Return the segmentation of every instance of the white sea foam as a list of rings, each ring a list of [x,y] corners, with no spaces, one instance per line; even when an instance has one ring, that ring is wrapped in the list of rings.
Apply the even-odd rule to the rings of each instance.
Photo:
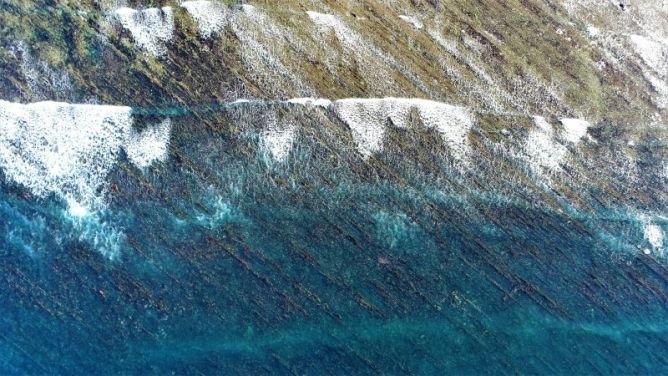
[[[630,39],[636,52],[642,60],[651,70],[643,70],[643,75],[656,91],[658,95],[655,99],[656,105],[660,108],[664,108],[668,107],[668,40],[664,38],[656,39],[647,38],[640,35],[631,35]]]
[[[156,162],[161,162],[166,160],[168,152],[169,141],[171,134],[171,121],[168,117],[159,124],[148,127],[139,133],[132,129],[126,141],[125,148],[126,152],[129,159],[132,163],[141,168],[145,168]]]
[[[655,250],[662,250],[664,243],[664,235],[661,227],[655,224],[647,224],[644,228],[644,236],[646,240],[650,243]]]
[[[653,74],[649,72],[645,72],[645,76],[652,86],[658,95],[655,99],[656,106],[662,109],[668,107],[668,80],[663,80]]]
[[[570,14],[585,23],[596,25],[588,27],[588,32],[599,47],[605,58],[605,66],[602,60],[599,64],[599,69],[610,66],[615,70],[624,72],[628,75],[634,76],[639,70],[656,92],[652,99],[657,107],[662,108],[668,107],[668,24],[666,20],[666,11],[662,0],[649,0],[625,2],[624,11],[620,11],[620,3],[615,1],[585,0],[562,0]],[[625,96],[626,100],[635,100],[632,94],[621,90],[620,94]]]
[[[313,22],[320,27],[325,28],[339,28],[343,30],[344,27],[339,26],[339,22],[336,16],[329,14],[325,14],[313,11],[307,11],[306,13]]]
[[[64,198],[71,194],[74,200],[84,205],[94,205],[96,189],[100,186],[118,156],[119,151],[131,126],[130,107],[124,107],[87,105],[72,105],[54,102],[40,102],[26,105],[0,101],[0,165],[9,179],[30,189],[35,195],[43,197],[53,193],[60,194]]]
[[[265,131],[261,134],[260,143],[262,148],[277,162],[284,162],[287,158],[293,146],[296,130],[296,129],[292,124],[281,128],[276,127]]]
[[[39,59],[32,54],[26,43],[20,41],[14,46],[9,46],[8,51],[14,55],[20,62],[21,71],[27,83],[31,99],[38,100],[42,100],[49,97],[49,91],[61,97],[69,97],[73,91],[72,81],[70,76],[66,70],[62,70],[51,68],[46,62]]]
[[[527,155],[529,166],[533,172],[544,177],[557,170],[564,159],[568,151],[564,146],[560,144],[555,140],[553,127],[543,117],[535,116],[534,121],[536,128],[532,130],[524,144],[524,150]]]
[[[144,167],[155,160],[164,159],[171,125],[168,120],[154,128],[150,127],[140,133],[133,131],[130,107],[44,102],[22,104],[0,101],[0,166],[8,179],[27,188],[36,196],[43,197],[54,194],[67,201],[71,215],[84,216],[90,211],[104,206],[100,192],[106,187],[105,179],[120,155],[121,148],[125,149],[131,161],[139,167]]]
[[[590,123],[584,120],[578,119],[562,118],[560,121],[563,127],[563,131],[562,134],[563,138],[569,142],[576,144],[580,142],[583,137],[587,135],[588,129],[591,126]]]
[[[120,256],[122,247],[124,246],[126,240],[126,236],[123,230],[116,227],[110,222],[104,220],[100,212],[88,212],[84,215],[80,215],[72,214],[71,206],[66,215],[68,222],[71,227],[69,237],[77,239],[82,242],[86,243],[99,252],[105,257],[111,260],[115,260]]]
[[[87,216],[91,214],[91,212],[89,208],[83,205],[70,195],[66,195],[65,200],[67,204],[68,208],[68,213],[71,217],[76,218],[82,218]]]
[[[340,18],[334,15],[320,13],[312,11],[306,11],[307,15],[315,25],[320,34],[325,34],[332,31],[340,42],[344,50],[343,56],[344,60],[354,58],[365,80],[376,89],[385,93],[390,92],[396,87],[396,83],[392,76],[392,71],[399,71],[403,73],[416,85],[426,93],[428,90],[421,81],[408,70],[403,67],[393,58],[386,53],[369,42],[361,35],[350,27]]]
[[[427,100],[418,99],[413,101],[419,112],[420,118],[425,126],[436,129],[440,136],[445,141],[449,148],[453,150],[455,158],[461,159],[468,153],[469,149],[468,135],[474,123],[472,114],[466,108]]]
[[[164,55],[167,51],[165,44],[172,39],[173,35],[174,24],[173,11],[171,7],[151,8],[140,10],[124,7],[116,10],[114,14],[125,29],[129,30],[136,44],[147,52],[157,56]]]
[[[433,38],[436,42],[448,52],[454,56],[461,56],[457,46],[459,44],[455,40],[445,39],[439,30],[440,26],[440,22],[438,22],[435,27],[430,27],[426,30],[429,36]]]
[[[649,254],[653,252],[663,256],[664,250],[664,236],[663,229],[658,225],[652,222],[651,218],[647,215],[641,215],[640,220],[643,226],[643,232],[644,238],[650,245],[652,249],[645,249],[645,254]]]
[[[411,24],[417,29],[421,29],[425,26],[424,25],[417,17],[405,15],[400,15],[399,17],[403,20]]]
[[[333,104],[333,111],[350,127],[353,138],[361,154],[367,159],[374,153],[382,150],[385,131],[387,126],[393,126],[399,128],[405,128],[409,126],[410,113],[415,110],[425,127],[435,129],[440,135],[444,141],[453,151],[453,155],[458,159],[463,159],[468,150],[468,134],[473,124],[472,116],[467,109],[442,103],[422,99],[406,98],[361,99],[357,98],[336,100]]]
[[[384,136],[388,119],[394,123],[397,127],[405,126],[404,119],[408,112],[406,106],[394,106],[380,99],[342,99],[334,102],[333,108],[338,117],[349,126],[358,149],[364,158],[368,158],[373,154],[382,150]]]
[[[296,38],[292,30],[279,25],[268,15],[260,9],[245,3],[241,8],[230,8],[228,12],[230,28],[239,40],[242,60],[252,78],[259,83],[264,84],[264,88],[276,96],[281,95],[285,91],[296,91],[310,96],[313,90],[301,80],[294,70],[286,67],[284,62],[291,57],[287,55],[295,49]]]
[[[631,35],[630,39],[636,51],[645,62],[649,66],[658,73],[663,75],[668,74],[668,43],[664,42],[664,43],[650,39],[640,35]]]
[[[87,105],[52,102],[40,102],[29,104],[22,104],[0,101],[0,166],[7,179],[25,187],[38,197],[55,195],[65,201],[67,208],[66,216],[73,226],[74,236],[88,243],[111,260],[118,256],[124,237],[123,232],[101,219],[100,214],[105,209],[104,194],[107,187],[106,178],[120,156],[121,149],[125,150],[131,162],[142,168],[156,161],[165,159],[172,124],[168,118],[157,126],[150,126],[141,132],[136,132],[132,127],[131,108],[122,106]]]
[[[506,112],[511,109],[529,115],[528,110],[533,107],[541,108],[544,113],[559,113],[563,104],[557,87],[553,84],[548,85],[539,76],[530,71],[526,72],[520,77],[507,77],[501,81],[509,79],[511,85],[500,85],[495,73],[487,68],[489,64],[489,51],[487,47],[479,42],[474,38],[465,34],[462,36],[465,48],[458,48],[458,44],[463,44],[455,40],[446,39],[441,31],[440,25],[442,21],[437,17],[426,29],[427,34],[449,54],[457,58],[458,62],[466,65],[475,75],[475,79],[471,79],[465,71],[458,68],[445,58],[439,59],[439,63],[445,73],[468,99],[469,103],[474,103],[482,109],[495,112]],[[487,35],[495,38],[491,34]],[[502,41],[497,40],[502,45]]]
[[[637,218],[642,228],[644,240],[649,244],[650,248],[644,248],[643,252],[648,255],[654,253],[662,257],[665,251],[664,234],[662,227],[655,222],[655,219],[662,220],[666,220],[666,217],[659,215],[652,215],[644,213],[640,213]]]
[[[211,229],[217,228],[228,222],[234,221],[239,219],[239,214],[232,204],[219,194],[212,192],[210,197],[207,198],[203,204],[208,208],[207,212],[201,212],[195,216],[195,221],[196,223]]]
[[[373,215],[376,226],[376,237],[387,246],[390,250],[404,252],[408,251],[400,246],[406,242],[421,236],[419,227],[413,222],[403,213],[389,213],[382,210]]]
[[[636,34],[628,34],[611,31],[606,33],[604,38],[598,38],[599,43],[606,60],[601,62],[599,70],[610,65],[616,69],[623,70],[639,64],[641,73],[656,93],[652,99],[659,109],[668,107],[668,40],[657,36],[653,37],[647,37]],[[622,40],[629,42],[622,44]],[[633,50],[629,52],[629,45]]]
[[[635,52],[639,55],[642,60],[651,70],[643,70],[643,74],[647,80],[659,95],[655,98],[655,102],[659,108],[664,108],[668,107],[668,40],[661,38],[652,39],[639,35],[631,35],[629,38],[634,48]]]
[[[330,106],[332,102],[328,99],[320,98],[315,98],[307,97],[305,98],[295,98],[289,99],[285,102],[292,104],[296,104],[306,106],[311,106],[322,107],[326,108]]]
[[[224,30],[224,28],[229,24],[230,11],[228,7],[220,3],[211,1],[186,1],[181,3],[181,7],[185,8],[198,24],[199,32],[202,37],[206,39]]]
[[[591,37],[595,37],[599,35],[600,33],[600,29],[596,27],[592,26],[588,26],[587,29],[588,35]]]

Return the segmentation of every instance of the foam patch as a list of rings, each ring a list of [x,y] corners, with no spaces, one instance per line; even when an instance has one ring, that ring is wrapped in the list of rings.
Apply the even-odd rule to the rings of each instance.
[[[260,142],[263,149],[268,152],[273,159],[278,162],[284,162],[287,158],[293,146],[296,130],[294,126],[290,125],[281,129],[277,128],[270,129],[262,133]]]
[[[468,134],[473,124],[473,118],[467,109],[438,102],[422,99],[404,98],[363,99],[352,98],[335,101],[332,107],[337,116],[349,126],[360,153],[366,158],[382,150],[384,137],[387,125],[399,128],[408,128],[410,112],[415,109],[425,127],[436,130],[449,148],[453,151],[453,156],[462,161],[469,150]]]
[[[55,194],[66,201],[71,215],[78,217],[85,216],[91,211],[105,206],[100,192],[106,188],[106,177],[120,156],[121,148],[125,149],[131,162],[142,168],[157,160],[165,160],[171,125],[170,121],[166,120],[156,127],[150,127],[138,133],[132,129],[131,107],[45,102],[23,104],[0,101],[0,165],[7,179],[27,188],[36,196],[43,197]]]
[[[240,8],[229,8],[228,13],[230,29],[240,41],[240,49],[242,60],[248,71],[255,81],[260,82],[276,96],[282,96],[285,91],[296,92],[305,95],[310,95],[313,91],[308,84],[303,82],[295,71],[285,66],[284,61],[291,58],[285,53],[294,49],[296,37],[293,30],[279,25],[267,14],[260,9],[244,3]]]
[[[544,177],[559,169],[569,150],[555,140],[555,132],[551,125],[542,117],[536,116],[534,119],[535,127],[530,133],[524,144],[524,150],[528,159],[529,166],[534,173]]]
[[[398,17],[402,19],[402,20],[411,24],[417,29],[421,29],[425,26],[424,25],[417,17],[405,15],[401,15]]]
[[[580,142],[583,137],[587,135],[588,129],[591,126],[589,122],[579,119],[571,119],[565,118],[560,120],[563,127],[562,137],[567,141],[576,144]]]
[[[631,35],[630,38],[636,52],[645,62],[650,67],[660,74],[668,74],[668,61],[666,61],[666,55],[668,55],[668,42],[663,41],[663,43],[638,35]]]
[[[94,205],[96,189],[101,185],[118,156],[132,122],[129,107],[86,105],[72,105],[54,102],[40,102],[26,105],[0,101],[0,164],[7,178],[30,189],[33,194],[42,197],[55,193],[65,196],[70,195],[83,205]]]
[[[415,84],[426,92],[428,91],[422,82],[394,59],[383,51],[379,49],[369,42],[361,35],[349,26],[340,18],[334,15],[320,13],[312,11],[306,11],[308,16],[314,24],[321,37],[332,31],[340,42],[344,50],[343,59],[355,59],[366,81],[378,87],[378,93],[392,93],[396,87],[396,83],[392,76],[392,71],[400,71],[408,78],[412,80]]]
[[[197,22],[200,34],[204,39],[208,39],[213,35],[220,33],[229,24],[230,10],[224,5],[216,2],[208,1],[186,1],[180,4],[193,18]]]
[[[167,158],[169,142],[171,134],[171,121],[168,117],[159,124],[149,127],[140,132],[136,132],[135,130],[131,130],[124,147],[126,151],[128,158],[132,163],[141,168],[145,168],[156,162],[163,162]]]
[[[664,235],[663,231],[661,227],[657,225],[652,223],[646,222],[644,225],[644,238],[649,242],[653,249],[653,251],[662,253],[664,250]]]
[[[154,8],[150,8],[139,10],[124,7],[116,10],[115,15],[125,29],[129,30],[136,44],[149,53],[156,56],[163,56],[167,51],[165,44],[172,39],[174,26],[173,11],[171,7]]]

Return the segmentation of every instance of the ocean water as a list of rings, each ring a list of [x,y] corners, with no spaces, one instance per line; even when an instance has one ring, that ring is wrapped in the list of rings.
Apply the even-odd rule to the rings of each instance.
[[[518,164],[501,154],[472,156],[472,170],[463,170],[433,141],[440,139],[436,131],[391,131],[384,151],[365,161],[349,139],[336,136],[346,127],[324,118],[322,109],[286,110],[296,129],[288,156],[278,161],[269,157],[261,142],[266,109],[224,114],[229,131],[201,126],[212,114],[174,116],[168,156],[163,162],[139,169],[123,153],[106,178],[105,205],[81,214],[56,193],[40,198],[0,174],[0,372],[4,374],[427,374],[659,374],[668,372],[668,270],[663,248],[653,246],[645,234],[648,221],[666,231],[665,208],[657,198],[653,206],[628,199],[615,204],[599,202],[577,179],[567,183],[586,205],[527,181],[493,180],[497,163]]]

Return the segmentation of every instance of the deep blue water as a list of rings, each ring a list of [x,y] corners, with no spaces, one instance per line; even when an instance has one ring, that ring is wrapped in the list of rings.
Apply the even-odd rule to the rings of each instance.
[[[641,207],[636,203],[603,204],[582,192],[582,199],[592,204],[586,210],[569,204],[563,197],[511,179],[492,181],[493,162],[480,159],[475,173],[459,173],[442,155],[429,161],[405,157],[411,150],[391,150],[370,162],[364,162],[351,150],[344,148],[322,128],[304,126],[287,165],[274,163],[261,154],[251,126],[245,138],[197,127],[192,120],[183,119],[176,123],[169,161],[143,172],[122,161],[108,179],[119,188],[108,195],[109,209],[80,219],[68,216],[65,203],[56,197],[38,200],[0,176],[0,372],[4,374],[164,374],[169,372],[195,374],[658,374],[668,372],[667,316],[668,271],[663,257],[643,255],[636,247],[647,247],[637,210],[665,214],[665,206]],[[561,203],[560,211],[546,204],[550,199]],[[117,252],[113,261],[105,256]]]

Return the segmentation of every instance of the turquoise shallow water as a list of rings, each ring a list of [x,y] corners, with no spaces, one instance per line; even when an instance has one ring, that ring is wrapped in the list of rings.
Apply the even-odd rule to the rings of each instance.
[[[645,256],[638,248],[648,247],[638,213],[660,213],[666,208],[598,205],[585,210],[564,204],[561,211],[550,208],[537,193],[488,186],[477,177],[460,173],[444,160],[425,166],[409,158],[394,158],[392,150],[383,156],[393,168],[361,162],[355,154],[320,143],[314,135],[303,132],[288,164],[275,164],[260,153],[251,128],[246,139],[190,129],[187,120],[177,123],[169,161],[142,172],[122,161],[108,178],[117,188],[108,195],[109,208],[82,218],[71,217],[59,198],[36,199],[3,178],[0,194],[0,370],[6,374],[120,374],[204,373],[209,374],[653,374],[668,372],[666,333],[667,272],[665,259],[656,254]]]

